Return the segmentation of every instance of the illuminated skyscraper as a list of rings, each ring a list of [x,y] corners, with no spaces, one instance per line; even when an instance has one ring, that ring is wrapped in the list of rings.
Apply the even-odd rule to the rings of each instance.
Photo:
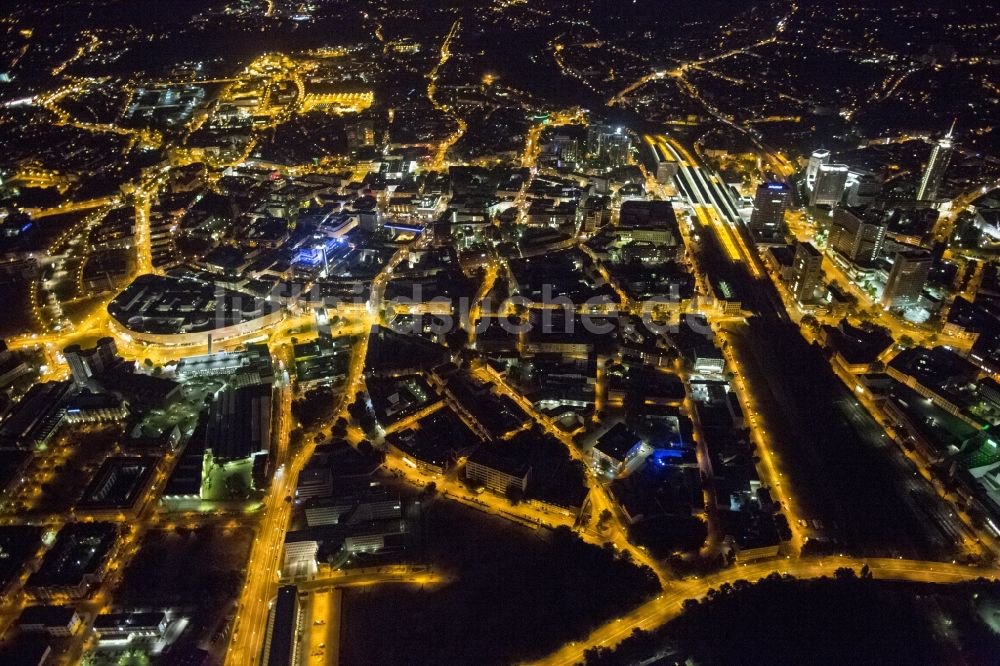
[[[929,159],[925,167],[917,194],[917,201],[923,201],[934,200],[949,165],[954,146],[953,140],[954,122],[946,135],[937,141],[933,148]]]
[[[607,125],[595,124],[588,127],[587,150],[591,159],[602,160],[612,167],[623,167],[627,162],[631,146],[628,134],[620,127],[612,127]]]
[[[880,221],[867,221],[850,211],[838,207],[833,212],[829,242],[830,246],[852,261],[861,265],[872,265],[882,249],[884,243],[887,225]]]
[[[810,206],[824,205],[829,206],[835,206],[840,203],[845,191],[849,170],[849,166],[842,164],[823,164],[819,168],[810,199]]]
[[[921,250],[912,251],[896,252],[892,267],[881,300],[882,305],[886,307],[904,307],[919,304],[920,296],[926,283],[933,260],[929,252]]]
[[[812,302],[821,283],[823,275],[822,270],[822,256],[811,243],[797,243],[793,261],[794,277],[791,284],[791,290],[799,304],[806,304]]]
[[[784,216],[789,204],[791,196],[791,190],[787,185],[777,182],[759,184],[754,199],[754,207],[750,220],[750,228],[757,235],[771,236],[780,235],[784,230]]]
[[[830,150],[820,149],[813,152],[810,157],[806,173],[806,181],[807,187],[811,190],[814,186],[820,167],[829,163],[830,159]]]
[[[849,207],[859,207],[871,205],[881,192],[882,184],[882,179],[878,174],[858,169],[850,169],[847,180],[844,203]]]
[[[110,337],[105,337],[98,340],[94,348],[84,349],[78,344],[70,345],[64,349],[64,356],[70,368],[74,381],[78,387],[87,387],[92,377],[103,373],[119,364],[122,359],[118,356],[115,340]]]

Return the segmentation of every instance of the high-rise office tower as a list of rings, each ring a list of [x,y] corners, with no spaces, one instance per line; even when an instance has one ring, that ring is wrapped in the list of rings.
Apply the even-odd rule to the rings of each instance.
[[[105,337],[98,340],[94,348],[84,349],[79,345],[75,344],[65,348],[63,353],[76,385],[82,388],[88,386],[92,377],[99,375],[111,369],[120,363],[122,359],[118,356],[115,340],[110,337]]]
[[[784,216],[791,198],[791,190],[787,185],[777,182],[768,182],[758,186],[754,200],[754,207],[750,220],[750,228],[757,236],[778,236],[784,232]]]
[[[797,243],[793,260],[794,277],[791,283],[791,290],[797,301],[803,304],[814,301],[822,279],[822,256],[816,248],[810,243]]]
[[[602,133],[607,129],[604,125],[594,123],[589,125],[587,129],[586,150],[588,157],[596,157],[600,150],[601,138]]]
[[[844,194],[850,167],[843,164],[826,164],[820,166],[816,176],[816,180],[810,198],[810,206],[816,206],[820,205],[833,206],[839,204]]]
[[[829,242],[830,246],[853,262],[863,265],[872,265],[883,248],[887,226],[884,222],[872,222],[863,220],[852,212],[842,208],[835,208],[833,215]]]
[[[849,172],[845,190],[845,204],[849,207],[858,207],[871,205],[881,192],[882,184],[882,178],[877,174],[868,171],[852,169]]]
[[[609,166],[616,167],[624,166],[627,162],[631,144],[627,133],[620,127],[596,124],[588,127],[587,152],[592,159],[599,159],[606,162]]]
[[[881,300],[882,305],[887,308],[907,307],[919,303],[920,296],[926,283],[933,260],[931,253],[923,250],[896,252],[893,263]]]
[[[829,164],[830,158],[830,150],[820,149],[813,152],[809,160],[806,173],[806,181],[807,187],[811,190],[814,186],[817,175],[821,166]]]
[[[579,149],[578,142],[576,138],[567,134],[557,134],[552,140],[548,148],[551,154],[555,155],[562,163],[577,162]]]
[[[603,154],[606,155],[608,161],[612,166],[619,167],[627,164],[630,147],[630,142],[628,136],[619,130],[615,133],[606,136],[603,147]]]
[[[949,165],[954,146],[953,135],[955,125],[954,122],[945,136],[938,140],[932,149],[930,157],[925,167],[917,193],[917,201],[923,201],[934,200],[937,196],[939,188]]]
[[[72,345],[64,349],[63,353],[71,372],[72,377],[76,385],[80,387],[87,385],[91,376],[89,368],[81,354],[81,349],[79,345]]]

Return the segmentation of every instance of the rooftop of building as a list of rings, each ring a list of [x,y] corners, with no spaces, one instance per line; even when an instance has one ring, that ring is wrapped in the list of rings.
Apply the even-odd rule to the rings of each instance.
[[[531,467],[525,462],[505,453],[503,444],[482,446],[469,456],[467,462],[480,465],[517,478],[523,478],[530,473]]]
[[[205,435],[205,448],[211,450],[215,461],[230,461],[241,460],[270,449],[272,386],[264,384],[255,384],[241,387],[225,389],[218,394],[209,409]]]
[[[974,381],[979,371],[970,362],[953,350],[942,346],[931,348],[915,347],[901,351],[888,365],[900,373],[914,377],[918,383],[930,389],[950,392],[966,386]]]
[[[277,311],[276,305],[252,295],[224,288],[219,285],[198,279],[153,275],[144,275],[137,278],[108,305],[108,313],[127,329],[142,333],[167,335],[207,332],[260,318]]]
[[[42,542],[43,528],[29,525],[11,525],[7,526],[0,526],[0,589],[3,589],[17,577],[25,564],[32,560]]]
[[[118,536],[118,525],[111,523],[69,523],[60,530],[53,546],[47,551],[40,567],[28,580],[26,587],[31,588],[40,588],[54,586],[74,586],[79,584],[84,576],[94,573],[102,567]]]
[[[87,487],[77,505],[77,510],[112,509],[123,509],[133,507],[153,477],[158,459],[151,457],[121,456],[112,456],[105,460]]]
[[[623,460],[632,449],[641,443],[641,438],[635,433],[623,422],[619,422],[599,437],[594,448],[610,458],[617,460]]]
[[[29,606],[23,610],[18,620],[18,624],[22,626],[27,625],[39,625],[47,627],[64,627],[68,625],[77,612],[72,606],[46,605],[40,606]]]
[[[849,364],[874,363],[884,351],[894,344],[894,340],[888,330],[878,326],[870,325],[862,328],[853,326],[845,318],[836,327],[824,326],[827,344],[842,356]]]
[[[389,440],[397,449],[418,461],[445,468],[450,466],[460,454],[477,445],[481,441],[448,406],[420,420],[417,427],[398,433],[390,435]]]
[[[93,628],[97,631],[134,629],[135,630],[156,628],[166,621],[166,613],[162,611],[151,611],[149,612],[129,612],[109,613],[97,615],[94,619]]]
[[[45,382],[33,385],[15,406],[0,425],[0,445],[8,447],[21,447],[30,448],[36,444],[36,440],[46,428],[47,420],[64,406],[74,385],[70,380],[59,382]]]

